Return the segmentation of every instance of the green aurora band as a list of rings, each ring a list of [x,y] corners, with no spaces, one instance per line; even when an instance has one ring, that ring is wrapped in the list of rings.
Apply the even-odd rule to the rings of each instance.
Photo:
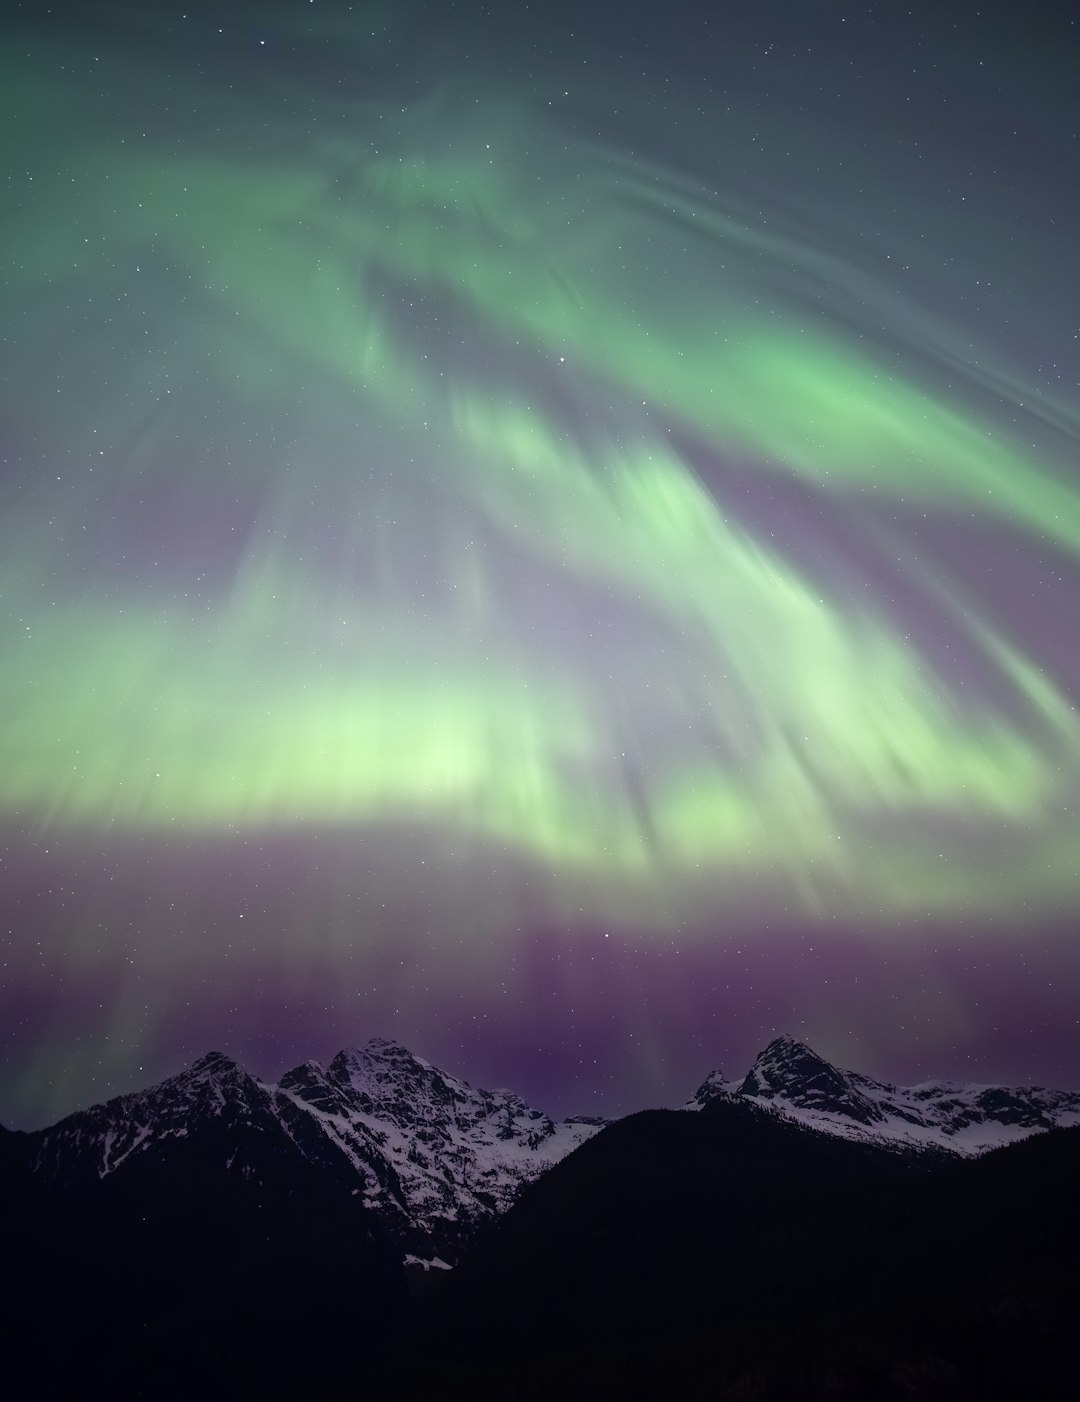
[[[909,540],[905,524],[924,515],[995,525],[1014,540],[1080,560],[1079,417],[878,284],[864,269],[772,228],[688,178],[586,143],[550,159],[555,135],[522,104],[462,102],[452,91],[424,100],[387,142],[313,138],[311,150],[263,156],[155,148],[154,141],[81,134],[79,95],[54,83],[44,60],[7,65],[0,84],[24,125],[34,186],[0,240],[19,277],[0,308],[30,351],[8,377],[11,418],[33,426],[38,475],[7,485],[0,528],[0,589],[10,615],[2,645],[0,810],[55,830],[243,831],[400,823],[519,853],[597,907],[644,919],[761,885],[818,914],[860,909],[879,917],[1076,898],[1080,728],[1075,700],[1039,656]],[[791,489],[860,532],[865,548],[920,589],[950,637],[962,638],[981,680],[951,670],[900,623],[879,580],[808,565],[765,531],[723,484],[730,463],[765,496]],[[106,542],[117,520],[136,541],[141,510],[193,500],[222,520],[241,505],[251,518],[197,583]],[[524,600],[506,584],[520,568],[539,586]],[[355,119],[374,134],[385,112],[367,107]],[[997,854],[990,874],[973,832]]]

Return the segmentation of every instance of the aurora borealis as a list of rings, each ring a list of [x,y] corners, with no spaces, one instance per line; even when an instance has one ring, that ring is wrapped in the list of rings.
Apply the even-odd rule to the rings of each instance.
[[[683,1093],[714,1064],[738,1066],[776,1028],[877,1074],[1080,1082],[1080,195],[1080,31],[1054,6],[986,16],[926,5],[900,17],[882,5],[502,7],[299,1],[281,5],[17,8],[0,51],[4,144],[0,525],[0,1023],[5,1033],[0,1122],[36,1124],[222,1046],[267,1072],[382,1032],[484,1083],[509,1083],[553,1109],[617,1109]]]

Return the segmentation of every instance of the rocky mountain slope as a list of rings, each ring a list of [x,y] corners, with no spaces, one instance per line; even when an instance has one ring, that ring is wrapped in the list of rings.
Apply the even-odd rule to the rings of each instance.
[[[264,1083],[218,1052],[154,1087],[90,1108],[36,1133],[0,1132],[0,1238],[17,1299],[8,1322],[15,1390],[58,1398],[113,1390],[159,1402],[210,1390],[277,1399],[329,1396],[538,1399],[554,1395],[626,1402],[663,1395],[780,1402],[796,1396],[825,1401],[981,1402],[1066,1395],[1072,1378],[1077,1217],[1075,1186],[1080,1095],[934,1082],[903,1089],[831,1065],[793,1038],[775,1039],[740,1081],[712,1073],[685,1110],[648,1110],[613,1123],[551,1120],[509,1091],[481,1091],[384,1039]],[[419,1264],[458,1267],[421,1274]]]
[[[183,1072],[155,1086],[73,1114],[50,1128],[24,1137],[34,1177],[55,1188],[76,1188],[120,1174],[136,1161],[165,1157],[182,1140],[194,1149],[202,1139],[227,1151],[220,1167],[250,1178],[264,1174],[269,1158],[298,1160],[358,1196],[399,1242],[403,1251],[424,1262],[436,1257],[453,1262],[481,1224],[505,1210],[525,1185],[597,1131],[602,1121],[583,1119],[555,1122],[508,1090],[478,1090],[388,1040],[376,1038],[361,1047],[341,1051],[326,1067],[312,1060],[285,1074],[276,1085],[258,1080],[222,1053],[208,1053]]]
[[[758,1056],[744,1079],[727,1080],[719,1070],[707,1077],[685,1108],[697,1110],[717,1099],[736,1097],[771,1109],[804,1125],[843,1137],[916,1150],[947,1151],[964,1156],[976,1155],[1052,1128],[1080,1125],[1080,1093],[1028,1087],[1016,1088],[932,1080],[910,1087],[900,1087],[831,1065],[805,1044],[783,1035],[773,1040]]]
[[[355,1199],[405,1258],[423,1264],[456,1263],[483,1224],[503,1214],[529,1184],[595,1134],[602,1121],[582,1118],[554,1121],[510,1091],[477,1089],[389,1040],[379,1038],[341,1052],[326,1066],[309,1060],[272,1083],[259,1080],[223,1053],[210,1052],[179,1074],[156,1085],[74,1114],[50,1128],[26,1135],[5,1136],[6,1156],[22,1160],[47,1190],[84,1192],[99,1183],[125,1178],[134,1165],[165,1165],[179,1154],[255,1184],[311,1175]],[[714,1102],[736,1100],[835,1136],[909,1152],[973,1156],[1046,1130],[1080,1124],[1080,1093],[935,1081],[900,1088],[832,1065],[792,1037],[779,1037],[763,1049],[744,1078],[729,1081],[719,1070],[708,1076],[685,1108],[698,1111]]]

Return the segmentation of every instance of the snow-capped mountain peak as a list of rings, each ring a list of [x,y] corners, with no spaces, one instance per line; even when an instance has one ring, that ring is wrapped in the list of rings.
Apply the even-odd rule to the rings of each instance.
[[[142,1092],[124,1096],[76,1114],[31,1137],[34,1169],[53,1183],[71,1183],[103,1178],[148,1153],[168,1153],[169,1140],[213,1143],[216,1154],[223,1129],[244,1148],[227,1156],[226,1167],[255,1174],[268,1157],[302,1159],[361,1197],[408,1250],[426,1259],[434,1255],[453,1260],[480,1223],[506,1209],[526,1184],[598,1130],[602,1122],[582,1117],[557,1123],[512,1092],[477,1089],[388,1039],[379,1038],[340,1052],[325,1066],[312,1059],[288,1071],[276,1084],[259,1081],[223,1052],[208,1052],[178,1074]]]
[[[211,1050],[198,1058],[187,1071],[179,1074],[212,1074],[219,1071],[237,1067],[238,1063],[234,1059],[219,1051]]]
[[[710,1073],[695,1092],[689,1103],[683,1108],[692,1109],[700,1109],[711,1101],[722,1095],[729,1095],[738,1093],[742,1085],[742,1081],[730,1081],[726,1079],[722,1070],[716,1069]]]
[[[403,1255],[454,1262],[481,1224],[507,1209],[524,1187],[601,1128],[604,1121],[583,1115],[556,1122],[512,1091],[480,1089],[426,1061],[391,1039],[379,1038],[339,1052],[328,1064],[307,1060],[273,1083],[260,1081],[224,1052],[208,1052],[178,1074],[142,1092],[121,1096],[19,1139],[36,1174],[61,1188],[85,1186],[138,1166],[185,1160],[264,1183],[316,1172],[333,1190],[354,1196],[395,1240]],[[835,1066],[792,1036],[772,1040],[741,1079],[727,1080],[719,1069],[706,1078],[686,1108],[704,1112],[716,1100],[735,1097],[821,1131],[905,1150],[974,1154],[1049,1128],[1080,1124],[1080,1093],[930,1081],[905,1089]]]
[[[857,1078],[831,1065],[807,1045],[789,1036],[782,1036],[775,1039],[760,1053],[741,1085],[739,1094],[761,1101],[780,1101],[807,1110],[845,1117],[865,1126],[884,1120],[883,1112],[872,1096],[867,1096],[857,1085]]]
[[[1032,1088],[1014,1088],[933,1081],[910,1087],[899,1087],[832,1065],[805,1043],[784,1035],[770,1042],[741,1081],[726,1081],[719,1071],[707,1077],[685,1108],[701,1109],[720,1096],[737,1096],[768,1107],[785,1116],[826,1132],[891,1145],[898,1148],[977,1154],[1042,1130],[1080,1124],[1080,1093]]]

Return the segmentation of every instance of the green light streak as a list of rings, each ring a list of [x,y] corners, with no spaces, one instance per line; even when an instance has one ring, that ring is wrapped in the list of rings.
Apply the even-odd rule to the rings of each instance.
[[[774,481],[797,478],[829,502],[875,499],[992,519],[1080,558],[1080,495],[1057,448],[1080,441],[1075,412],[1048,402],[1033,436],[978,405],[1013,380],[989,358],[968,380],[944,331],[937,350],[956,388],[793,303],[767,271],[789,254],[820,274],[822,255],[736,220],[695,193],[582,149],[557,173],[520,156],[539,147],[544,132],[525,110],[499,109],[496,141],[479,145],[475,118],[443,133],[440,147],[379,156],[329,145],[314,158],[253,162],[97,145],[59,122],[51,142],[67,154],[0,238],[20,273],[12,317],[45,298],[54,316],[78,288],[113,308],[127,299],[176,326],[167,359],[184,373],[167,385],[149,358],[122,364],[104,398],[95,391],[96,351],[87,341],[60,352],[43,335],[18,384],[29,415],[40,420],[51,472],[15,497],[3,527],[0,585],[14,619],[3,644],[5,725],[0,742],[0,810],[50,822],[188,829],[424,821],[513,848],[554,871],[677,889],[693,872],[788,883],[812,909],[844,905],[853,890],[896,912],[916,899],[946,908],[985,879],[970,860],[940,874],[917,832],[925,816],[1000,836],[1010,824],[1044,835],[1048,867],[1062,867],[1054,826],[1080,784],[1080,722],[1067,694],[974,610],[962,622],[1001,680],[1000,696],[967,696],[903,635],[881,600],[832,590],[743,523],[672,448],[671,430],[685,431]],[[205,482],[225,500],[246,489],[260,500],[259,528],[237,548],[229,581],[200,616],[138,576],[118,586],[96,577],[84,600],[56,584],[71,542],[50,524],[108,517],[174,471]],[[616,685],[591,658],[536,654],[505,598],[505,557],[639,615],[665,639],[673,671]],[[424,615],[403,589],[406,520],[437,484],[488,547],[454,539],[438,599]],[[509,361],[520,355],[536,385],[420,353],[403,323],[403,304],[427,297]],[[331,502],[352,563],[375,561],[370,590],[298,550],[316,488]],[[253,418],[250,460],[181,450],[205,399]],[[886,857],[870,852],[869,819],[908,821]],[[353,425],[329,454],[317,428],[327,410]],[[58,355],[72,372],[54,414],[47,366]],[[609,707],[619,686],[634,740],[616,734]],[[84,470],[94,434],[112,446],[93,480]],[[1025,841],[1000,880],[1037,865]],[[80,463],[61,500],[50,467]],[[271,414],[291,436],[287,451],[258,422]],[[581,419],[554,407],[562,394],[592,411]],[[71,219],[71,169],[79,182],[78,219]]]

